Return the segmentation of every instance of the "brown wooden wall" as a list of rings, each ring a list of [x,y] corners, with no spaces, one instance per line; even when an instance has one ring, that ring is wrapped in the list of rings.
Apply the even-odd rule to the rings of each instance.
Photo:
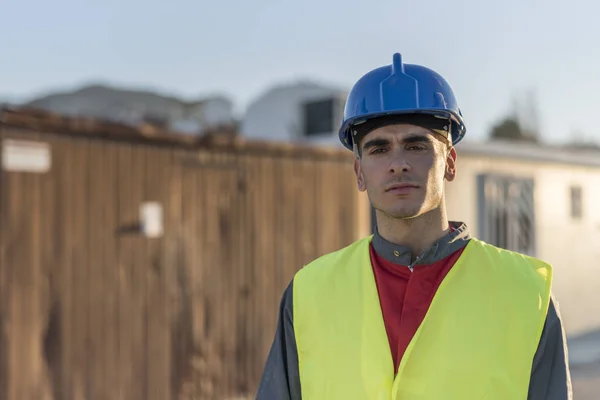
[[[296,270],[315,257],[343,246],[358,238],[362,223],[357,215],[360,202],[354,183],[350,157],[307,151],[298,152],[247,146],[194,148],[147,141],[120,141],[81,136],[45,133],[4,125],[1,137],[39,140],[51,145],[52,165],[48,173],[1,172],[0,185],[0,400],[103,400],[233,399],[245,395],[252,399],[273,337],[280,296]],[[144,201],[157,201],[163,204],[165,231],[161,238],[145,238],[139,231],[139,206]]]

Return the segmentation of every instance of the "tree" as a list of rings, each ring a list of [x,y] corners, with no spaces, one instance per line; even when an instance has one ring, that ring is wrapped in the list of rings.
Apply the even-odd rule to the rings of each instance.
[[[496,124],[492,127],[490,136],[494,139],[503,139],[516,140],[530,142],[538,142],[538,137],[530,132],[524,131],[520,122],[516,118],[512,116],[508,116]]]
[[[504,139],[517,140],[536,143],[539,142],[539,116],[537,96],[535,90],[529,90],[525,96],[520,99],[516,96],[513,97],[512,108],[508,115],[493,126],[490,133],[491,138],[496,139]]]
[[[536,142],[539,142],[540,133],[539,110],[537,95],[536,91],[534,89],[530,89],[524,94],[523,94],[521,99],[515,99],[513,103],[514,113],[516,115],[521,127],[524,137],[530,138]]]

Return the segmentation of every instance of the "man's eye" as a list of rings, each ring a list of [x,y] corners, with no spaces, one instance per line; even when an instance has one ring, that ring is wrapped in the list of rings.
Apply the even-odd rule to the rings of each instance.
[[[370,154],[375,154],[382,153],[386,150],[383,148],[375,148],[377,149],[373,149]]]
[[[411,150],[417,151],[421,150],[425,150],[426,148],[424,146],[412,145],[414,146],[409,146],[408,149]]]

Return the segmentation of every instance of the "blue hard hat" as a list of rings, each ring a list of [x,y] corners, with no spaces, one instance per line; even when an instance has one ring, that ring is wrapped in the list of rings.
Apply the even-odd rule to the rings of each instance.
[[[447,81],[436,72],[423,66],[411,64],[403,64],[400,53],[395,53],[392,64],[374,69],[360,78],[352,88],[347,97],[342,124],[339,133],[339,138],[343,145],[349,149],[353,150],[352,127],[367,120],[383,116],[388,116],[414,114],[427,114],[450,121],[452,143],[456,144],[463,138],[466,132],[466,127],[454,93]]]

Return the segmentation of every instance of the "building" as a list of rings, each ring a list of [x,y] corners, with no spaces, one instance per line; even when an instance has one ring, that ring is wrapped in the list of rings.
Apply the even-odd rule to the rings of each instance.
[[[198,134],[210,130],[217,130],[234,126],[233,109],[233,104],[231,100],[221,96],[215,96],[209,97],[199,101],[183,104],[180,115],[171,117],[168,122],[168,129],[175,132],[191,134]]]
[[[596,310],[600,303],[600,275],[597,271],[600,252],[600,155],[598,151],[578,151],[531,144],[501,141],[481,143],[466,141],[457,145],[457,179],[447,185],[447,205],[450,218],[465,221],[479,238],[493,244],[540,258],[552,264],[554,268],[554,293],[558,299],[567,335],[575,343],[570,354],[576,363],[579,356],[575,338],[600,332],[600,313]],[[600,361],[600,343],[596,343],[595,348],[587,347],[584,356],[589,357],[593,352]]]
[[[34,99],[23,105],[27,107],[51,112],[70,117],[84,117],[104,120],[136,126],[143,124],[151,124],[162,130],[166,130],[186,134],[199,135],[206,131],[229,127],[234,124],[233,107],[232,101],[225,96],[215,95],[192,101],[187,101],[174,96],[164,95],[155,91],[136,89],[128,89],[104,85],[89,85],[73,91],[54,93]]]
[[[247,138],[283,142],[296,142],[341,147],[336,134],[343,116],[343,110],[347,94],[345,90],[315,83],[302,81],[273,87],[262,94],[249,105],[241,121],[240,133]]]

